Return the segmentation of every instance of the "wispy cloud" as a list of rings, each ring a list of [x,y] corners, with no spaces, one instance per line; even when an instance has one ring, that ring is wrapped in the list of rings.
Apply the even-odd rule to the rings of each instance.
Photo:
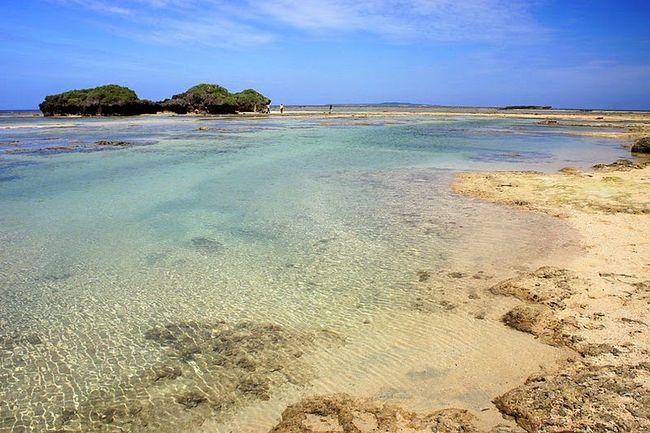
[[[272,41],[274,37],[272,33],[260,30],[243,23],[238,22],[218,16],[210,15],[200,16],[190,19],[183,17],[176,18],[168,16],[147,16],[138,17],[139,26],[112,24],[103,26],[115,34],[139,41],[167,45],[178,45],[197,44],[214,47],[234,47],[266,44]]]
[[[484,42],[525,39],[544,31],[543,27],[535,20],[529,2],[521,0],[328,0],[247,0],[236,5],[224,0],[54,0],[58,3],[76,8],[81,7],[96,13],[117,16],[110,25],[113,31],[148,41],[163,43],[192,42],[210,45],[245,45],[267,43],[286,36],[288,31],[301,33],[305,36],[334,37],[355,33],[362,33],[381,37],[389,41],[410,42],[435,41],[471,41]]]
[[[353,32],[357,31],[406,40],[467,41],[487,41],[532,34],[543,30],[541,25],[536,22],[527,3],[514,0],[506,1],[496,0],[370,0],[363,2],[344,0],[305,0],[298,2],[287,0],[271,0],[262,2],[252,2],[256,6],[253,10],[296,28],[307,30],[316,30]]]
[[[94,11],[104,13],[123,15],[130,15],[134,12],[126,7],[121,6],[115,3],[101,0],[56,0],[57,3],[69,6],[80,7]]]

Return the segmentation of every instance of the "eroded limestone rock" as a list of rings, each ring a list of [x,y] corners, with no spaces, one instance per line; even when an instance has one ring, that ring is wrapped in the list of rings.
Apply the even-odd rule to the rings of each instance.
[[[497,398],[494,402],[500,411],[515,418],[518,424],[529,432],[546,432],[550,433],[571,432],[590,432],[597,433],[650,431],[650,393],[640,383],[648,379],[650,366],[646,364],[631,367],[591,366],[579,363],[575,366],[558,374],[541,375],[529,378],[524,385],[516,388]]]
[[[432,433],[478,433],[475,416],[466,410],[458,409],[443,409],[424,415],[417,414],[398,407],[374,400],[353,398],[346,394],[310,397],[288,407],[284,411],[280,423],[272,429],[270,433],[317,433],[331,432],[354,433]]]

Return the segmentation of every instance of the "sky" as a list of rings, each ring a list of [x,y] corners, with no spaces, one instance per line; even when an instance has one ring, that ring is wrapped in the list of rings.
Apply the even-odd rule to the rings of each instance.
[[[142,98],[157,100],[179,93],[200,82],[218,83],[234,91],[253,87],[270,97],[274,104],[320,104],[402,102],[443,105],[487,106],[536,105],[572,108],[650,109],[650,0],[295,0],[0,0],[0,109],[34,109],[46,94],[111,83],[129,86]]]

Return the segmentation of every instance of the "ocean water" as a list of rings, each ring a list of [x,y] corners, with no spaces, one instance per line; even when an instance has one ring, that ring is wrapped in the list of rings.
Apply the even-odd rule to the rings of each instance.
[[[580,129],[540,127],[530,120],[424,116],[239,118],[151,116],[107,119],[46,119],[24,115],[0,115],[0,432],[81,431],[269,431],[286,405],[314,393],[345,392],[382,399],[422,411],[450,404],[482,411],[495,393],[532,372],[539,362],[559,356],[557,351],[509,329],[489,317],[508,300],[481,298],[477,292],[501,275],[575,243],[569,228],[550,218],[455,196],[448,186],[458,170],[530,169],[551,171],[566,166],[585,166],[626,156],[619,142],[572,134]],[[126,142],[112,147],[96,143],[102,140]],[[486,419],[498,416],[492,409],[484,411]]]

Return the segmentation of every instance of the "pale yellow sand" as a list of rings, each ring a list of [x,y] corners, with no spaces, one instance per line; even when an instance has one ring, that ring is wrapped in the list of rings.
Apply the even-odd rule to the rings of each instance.
[[[524,302],[505,316],[504,321],[514,328],[534,334],[550,344],[570,347],[580,354],[572,363],[559,366],[559,372],[533,379],[496,400],[502,412],[515,416],[520,425],[530,431],[588,431],[648,431],[650,424],[647,399],[650,394],[650,305],[650,167],[605,167],[586,173],[569,170],[556,174],[524,173],[520,172],[470,173],[459,175],[455,190],[466,195],[550,214],[568,220],[582,235],[583,253],[560,266],[520,275],[492,288],[493,292],[517,297]],[[544,400],[547,395],[558,395],[556,400]]]

